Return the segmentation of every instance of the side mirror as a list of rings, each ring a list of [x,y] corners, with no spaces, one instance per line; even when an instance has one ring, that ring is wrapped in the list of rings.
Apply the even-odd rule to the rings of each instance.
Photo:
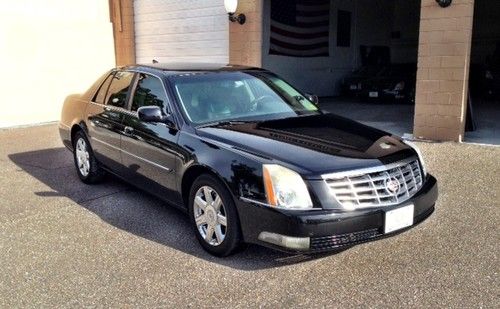
[[[319,105],[319,99],[317,95],[311,94],[306,94],[307,99],[312,102],[317,106]]]
[[[150,122],[165,123],[168,127],[175,128],[175,125],[170,115],[163,115],[161,108],[157,106],[142,106],[144,107],[140,107],[137,111],[139,120],[146,122]]]

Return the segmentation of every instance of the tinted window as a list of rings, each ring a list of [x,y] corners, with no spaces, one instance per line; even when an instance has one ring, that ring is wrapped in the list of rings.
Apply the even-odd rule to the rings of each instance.
[[[110,84],[113,77],[113,73],[107,77],[99,89],[94,98],[93,101],[97,103],[104,104],[105,98]]]
[[[167,105],[167,99],[164,88],[161,81],[157,78],[146,74],[139,74],[139,80],[136,88],[131,109],[133,111],[137,111],[139,107],[145,106],[149,106],[153,105],[161,107],[163,111]]]
[[[181,103],[184,111],[190,121],[196,124],[202,124],[216,121],[231,120],[263,120],[297,116],[307,114],[318,113],[317,107],[293,87],[275,75],[264,72],[210,72],[183,74],[169,77],[173,82],[176,96]]]
[[[127,96],[134,74],[131,72],[127,72],[119,71],[115,73],[108,91],[107,100],[106,104],[115,106],[125,108],[127,104],[126,100]]]

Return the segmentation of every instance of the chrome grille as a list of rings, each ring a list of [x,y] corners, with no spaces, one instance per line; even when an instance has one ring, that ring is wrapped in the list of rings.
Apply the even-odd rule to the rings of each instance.
[[[329,174],[322,176],[329,187],[332,194],[340,204],[346,208],[359,208],[383,206],[398,204],[411,198],[423,186],[423,177],[418,159],[411,159],[384,166],[360,170]]]

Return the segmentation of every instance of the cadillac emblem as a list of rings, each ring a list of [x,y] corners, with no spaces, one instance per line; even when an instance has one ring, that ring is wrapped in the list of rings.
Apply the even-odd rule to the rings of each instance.
[[[397,178],[393,177],[392,177],[385,179],[385,188],[388,193],[392,195],[397,195],[399,192],[401,186],[400,183]]]

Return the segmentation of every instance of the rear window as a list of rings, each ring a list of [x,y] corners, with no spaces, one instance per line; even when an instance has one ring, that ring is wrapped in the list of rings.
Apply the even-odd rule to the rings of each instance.
[[[107,105],[118,106],[116,107],[126,108],[127,102],[127,96],[135,73],[123,71],[117,71],[114,75],[111,81],[108,92],[106,102]]]
[[[100,104],[104,104],[105,98],[114,73],[111,73],[105,80],[100,87],[98,91],[95,95],[92,101]]]

